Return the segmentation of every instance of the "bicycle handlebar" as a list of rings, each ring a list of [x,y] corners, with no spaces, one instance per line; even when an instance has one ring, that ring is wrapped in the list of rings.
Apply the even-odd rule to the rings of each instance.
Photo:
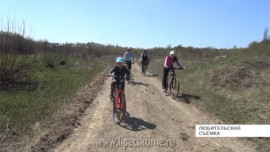
[[[173,68],[169,68],[174,70],[176,69],[181,70],[187,69],[185,67],[179,68],[171,67]]]

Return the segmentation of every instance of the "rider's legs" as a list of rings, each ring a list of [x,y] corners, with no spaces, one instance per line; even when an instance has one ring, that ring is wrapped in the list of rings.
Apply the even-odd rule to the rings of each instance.
[[[114,90],[115,92],[115,88],[117,84],[117,83],[115,79],[114,78],[111,84],[111,91],[109,97],[112,98],[113,96]]]
[[[142,75],[144,71],[143,72],[144,60],[142,60]]]
[[[145,65],[145,71],[144,75],[146,75],[147,65]]]
[[[144,73],[143,68],[145,65],[145,70],[144,68],[145,72],[147,70],[147,66],[149,63],[149,61],[147,60],[143,60],[142,63],[142,75]]]
[[[168,87],[167,78],[168,80],[168,74],[170,70],[169,68],[164,68],[163,71],[162,85],[162,88],[164,92],[166,92]]]
[[[131,79],[133,79],[133,76],[131,72],[131,61],[126,61],[127,67],[130,73]]]
[[[128,70],[131,70],[131,61],[126,61],[127,67],[128,65]]]

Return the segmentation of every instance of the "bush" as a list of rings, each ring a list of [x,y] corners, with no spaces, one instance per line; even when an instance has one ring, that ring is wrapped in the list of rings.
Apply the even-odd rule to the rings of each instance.
[[[64,59],[64,55],[58,54],[59,53],[55,53],[51,52],[53,53],[46,53],[42,55],[42,60],[44,64],[47,68],[51,68],[53,69],[60,65],[64,65],[67,63],[62,59]]]

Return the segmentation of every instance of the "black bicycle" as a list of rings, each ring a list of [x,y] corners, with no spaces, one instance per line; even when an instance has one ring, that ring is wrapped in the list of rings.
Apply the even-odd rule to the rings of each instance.
[[[149,61],[147,59],[146,61],[142,61],[142,73],[145,77],[146,74],[147,66],[149,63]]]
[[[176,76],[175,71],[175,69],[179,69],[180,70],[185,68],[170,68],[170,73],[169,71],[170,75],[169,84],[170,95],[174,100],[177,96],[178,97],[180,89],[180,83]]]

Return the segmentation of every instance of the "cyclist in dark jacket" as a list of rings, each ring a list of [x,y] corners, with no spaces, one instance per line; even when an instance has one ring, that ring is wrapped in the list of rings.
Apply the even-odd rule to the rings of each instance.
[[[131,79],[130,78],[130,73],[128,69],[124,66],[123,65],[123,61],[122,57],[117,57],[116,60],[116,66],[112,68],[109,72],[109,75],[114,76],[111,84],[111,91],[109,97],[111,98],[113,97],[113,93],[118,81],[119,81],[119,77],[125,77],[123,76],[127,75],[127,80]]]
[[[144,50],[144,51],[141,55],[140,59],[142,66],[142,75],[143,73],[143,66],[146,65],[146,70],[147,68],[147,67],[150,61],[150,56],[148,52],[146,51],[148,50]]]

